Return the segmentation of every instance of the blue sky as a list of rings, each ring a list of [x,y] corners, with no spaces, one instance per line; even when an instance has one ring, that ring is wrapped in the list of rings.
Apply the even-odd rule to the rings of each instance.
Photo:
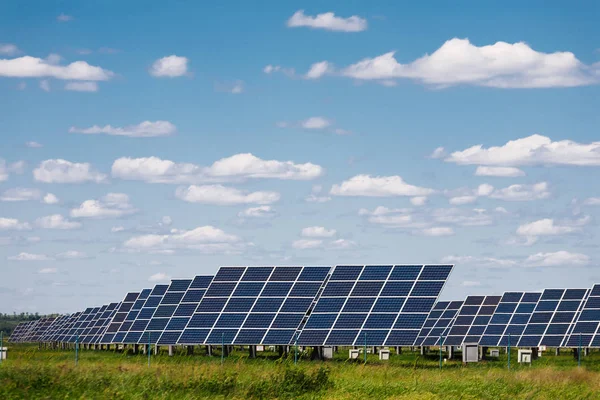
[[[469,294],[499,294],[506,290],[534,290],[549,287],[589,287],[600,280],[597,218],[600,210],[600,187],[593,182],[600,166],[600,51],[597,2],[498,2],[424,2],[418,6],[384,2],[374,5],[363,2],[221,2],[211,5],[195,2],[96,2],[44,1],[26,8],[16,1],[4,5],[0,18],[0,106],[2,117],[0,163],[0,256],[3,272],[0,294],[1,311],[68,312],[120,300],[126,291],[152,286],[172,278],[214,273],[220,265],[375,263],[456,263],[456,268],[441,297],[460,300]]]

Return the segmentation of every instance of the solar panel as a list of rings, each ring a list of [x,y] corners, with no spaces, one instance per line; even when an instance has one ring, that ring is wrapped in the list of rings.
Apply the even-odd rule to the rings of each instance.
[[[468,296],[456,316],[443,334],[443,345],[450,346],[460,346],[464,343],[479,343],[480,340],[500,301],[501,296]]]
[[[541,345],[545,345],[551,347],[562,347],[566,342],[576,320],[577,313],[580,312],[589,293],[589,289],[546,289],[542,294],[528,323],[518,343],[517,347],[536,347]]]
[[[251,345],[257,344],[286,345],[291,343],[329,272],[330,267],[281,267],[221,267],[212,281],[178,341],[179,344],[228,344]]]
[[[117,333],[123,322],[134,305],[141,293],[139,292],[131,292],[127,293],[124,299],[120,304],[109,323],[106,329],[104,334],[99,342],[102,344],[118,343],[114,341],[114,340]]]
[[[439,301],[433,308],[425,322],[414,345],[417,346],[434,346],[439,344],[440,338],[446,330],[462,306],[463,301]]]
[[[153,315],[161,301],[169,286],[161,284],[155,286],[149,294],[144,303],[138,302],[136,304],[136,309],[132,309],[126,320],[124,321],[115,338],[115,342],[118,342],[128,344],[147,343],[147,338],[141,338],[144,332]],[[141,306],[138,313],[137,308]]]
[[[64,323],[64,321],[69,317],[65,316],[58,316],[52,322],[46,331],[40,336],[39,340],[42,342],[46,342],[51,341],[51,340],[55,333]]]
[[[517,345],[534,310],[542,294],[539,292],[506,292],[502,297],[479,343],[483,346],[508,346],[510,337],[510,342],[513,346]]]
[[[587,298],[581,311],[576,317],[576,322],[565,343],[565,347],[577,347],[581,345],[583,347],[600,347],[600,333],[598,330],[600,323],[600,285],[594,285]]]
[[[184,291],[180,301],[175,307],[174,312],[168,318],[163,332],[157,339],[157,344],[177,344],[178,340],[204,295],[213,277],[211,276],[196,276],[190,283],[188,288]],[[183,288],[178,283],[178,288]],[[173,282],[170,289],[173,288]]]
[[[298,339],[298,344],[310,346],[333,345],[347,345],[392,346],[413,345],[441,290],[452,269],[453,265],[383,265],[369,266],[336,266],[327,282]]]

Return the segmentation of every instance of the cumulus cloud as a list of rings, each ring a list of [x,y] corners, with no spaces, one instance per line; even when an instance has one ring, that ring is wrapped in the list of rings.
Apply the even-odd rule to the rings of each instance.
[[[422,206],[426,204],[428,200],[429,199],[425,196],[417,196],[410,199],[411,204],[415,206]]]
[[[72,16],[62,13],[56,17],[57,21],[62,22],[68,22],[74,19]]]
[[[600,205],[600,197],[591,197],[593,198],[588,198],[583,201],[583,204],[589,206],[595,206]]]
[[[86,128],[71,127],[69,130],[70,133],[88,134],[104,134],[118,136],[123,136],[141,138],[149,137],[168,136],[174,134],[176,131],[176,126],[168,121],[159,121],[154,122],[150,121],[145,121],[135,125],[131,125],[123,127],[114,127],[110,125],[100,126],[96,125]]]
[[[11,218],[0,217],[0,230],[14,230],[19,231],[26,230],[30,230],[31,228],[30,224],[26,222],[22,222],[17,219]]]
[[[129,198],[126,194],[120,193],[109,193],[98,200],[86,200],[77,208],[75,208],[70,211],[70,216],[74,218],[118,218],[138,212],[129,202]]]
[[[434,159],[438,159],[442,158],[446,156],[446,152],[444,148],[445,147],[437,147],[432,153],[429,157],[430,158]]]
[[[292,78],[296,77],[296,74],[295,69],[291,68],[285,68],[279,65],[273,65],[269,64],[263,68],[263,72],[266,74],[281,73],[290,78]]]
[[[25,56],[12,59],[0,59],[0,77],[19,78],[51,78],[74,81],[106,81],[111,79],[114,75],[113,71],[106,70],[100,67],[91,65],[84,61],[76,61],[67,65],[59,65],[54,58],[44,59],[28,56]]]
[[[88,92],[97,92],[98,90],[98,85],[96,82],[90,81],[92,82],[70,82],[66,83],[64,89],[69,91]]]
[[[313,226],[311,227],[303,228],[301,232],[301,236],[305,237],[318,238],[327,238],[335,236],[337,230],[333,229],[329,229],[329,230],[324,227],[320,226]]]
[[[264,205],[263,206],[253,207],[248,208],[238,213],[238,217],[243,218],[270,218],[275,217],[276,213],[272,206]]]
[[[304,201],[315,203],[323,203],[327,202],[331,200],[331,197],[327,196],[321,195],[323,189],[321,185],[314,185],[312,188],[312,193],[304,199],[306,200]]]
[[[38,271],[39,274],[53,274],[58,272],[58,269],[56,268],[43,268]]]
[[[301,127],[307,129],[323,129],[330,126],[331,122],[328,120],[322,117],[311,117],[301,122]]]
[[[558,252],[539,253],[531,255],[525,261],[526,266],[539,267],[554,267],[565,266],[563,267],[581,266],[589,264],[590,258],[589,256],[579,253],[571,253],[567,251],[556,251]]]
[[[498,42],[492,45],[478,47],[466,39],[455,38],[445,42],[441,47],[431,54],[427,54],[408,64],[399,63],[395,57],[395,52],[390,52],[374,58],[366,58],[342,70],[342,75],[355,79],[366,80],[380,80],[409,79],[438,87],[444,87],[462,84],[500,88],[536,88],[581,86],[595,84],[600,81],[598,72],[600,64],[587,65],[578,60],[572,52],[545,53],[536,51],[523,42],[514,43]]]
[[[314,239],[300,239],[292,242],[292,247],[296,249],[311,249],[318,248],[322,246],[323,242],[322,240]]]
[[[506,177],[520,177],[526,175],[523,171],[517,168],[513,167],[498,167],[478,166],[475,173],[476,176]]]
[[[56,255],[56,258],[60,260],[80,259],[84,259],[89,257],[86,253],[74,250],[68,250],[70,251],[63,252]]]
[[[344,250],[354,248],[357,244],[353,241],[345,239],[340,238],[340,239],[333,240],[326,242],[321,239],[302,239],[296,240],[292,242],[292,246],[294,249],[305,250],[313,249],[332,250]]]
[[[45,261],[52,260],[52,258],[47,256],[48,255],[40,254],[36,254],[24,252],[22,252],[17,255],[7,257],[8,260],[15,261]]]
[[[215,83],[215,90],[218,92],[223,92],[233,94],[240,94],[244,92],[245,86],[243,80],[237,80],[233,82],[219,82]]]
[[[68,220],[59,214],[51,215],[39,218],[35,221],[37,226],[43,229],[49,229],[68,230],[81,228],[82,224],[78,222]]]
[[[452,256],[446,256],[441,259],[441,263],[448,264],[475,264],[482,267],[511,267],[517,265],[517,261],[510,259],[503,259],[491,257],[464,256],[463,256],[450,255]]]
[[[509,201],[531,201],[549,198],[551,194],[547,182],[540,182],[532,185],[524,184],[516,184],[503,188],[497,189],[488,184],[481,184],[475,190],[465,189],[459,189],[445,192],[449,197],[449,203],[453,205],[461,205],[470,204],[476,202],[479,197],[487,197],[500,200]]]
[[[148,281],[153,282],[167,282],[171,280],[171,277],[165,273],[164,272],[160,272],[152,275],[148,278]]]
[[[27,188],[13,188],[5,190],[0,196],[0,201],[9,202],[15,202],[36,200],[40,199],[41,195],[41,191],[37,189]]]
[[[179,187],[175,193],[176,197],[187,202],[220,205],[257,204],[271,204],[280,200],[280,194],[276,192],[268,191],[247,192],[234,188],[221,185],[204,185],[200,186],[194,185],[187,187]]]
[[[557,223],[552,219],[547,218],[520,225],[516,231],[517,235],[526,238],[520,240],[518,239],[510,239],[509,244],[529,246],[537,242],[539,236],[553,236],[564,235],[579,232],[583,226],[587,225],[592,220],[588,215],[579,219],[562,221]]]
[[[535,134],[527,137],[507,142],[505,145],[485,148],[481,144],[470,147],[464,150],[451,153],[444,161],[465,165],[502,166],[506,167],[529,166],[568,165],[577,166],[600,166],[600,142],[580,143],[571,140],[553,141],[547,137]]]
[[[101,183],[107,180],[106,175],[99,172],[92,168],[91,164],[87,163],[76,163],[61,159],[50,159],[42,162],[33,172],[34,180],[46,183],[81,183],[90,182]]]
[[[360,32],[366,30],[368,25],[366,19],[354,15],[347,18],[337,16],[332,12],[328,12],[316,15],[316,16],[305,15],[303,10],[296,11],[288,20],[286,25],[289,27],[308,27],[314,29],[322,29],[341,32]]]
[[[152,234],[137,236],[128,239],[123,245],[124,251],[159,253],[171,253],[178,249],[195,250],[205,253],[215,253],[236,254],[240,253],[252,243],[244,243],[238,236],[227,233],[213,226],[208,225],[195,228],[189,231],[183,230],[172,230],[171,233],[162,235]]]
[[[306,79],[318,79],[327,74],[330,74],[334,72],[334,68],[332,64],[326,61],[323,61],[312,64],[305,76]]]
[[[33,141],[29,141],[25,143],[25,146],[31,148],[39,148],[43,147],[43,145],[37,142]]]
[[[450,227],[430,227],[432,228],[427,228],[423,229],[420,231],[422,235],[427,236],[434,237],[445,236],[449,236],[454,235],[454,230]]]
[[[462,286],[469,287],[474,287],[481,286],[481,283],[478,281],[463,281]]]
[[[268,178],[290,180],[308,180],[316,178],[323,174],[323,168],[311,163],[297,164],[291,161],[263,160],[249,153],[242,153],[218,160],[208,167],[201,166],[189,163],[177,163],[155,157],[137,158],[131,158],[125,157],[115,160],[112,167],[112,175],[117,178],[129,180],[138,180],[153,183],[173,183],[177,184],[186,183],[221,182],[254,178]]]
[[[20,52],[17,46],[13,44],[6,44],[0,43],[0,55],[6,55],[10,56],[18,54]]]
[[[40,89],[41,89],[46,92],[50,92],[51,90],[50,82],[46,79],[40,81],[39,84]]]
[[[427,196],[436,192],[432,189],[415,186],[408,184],[399,176],[379,176],[373,177],[369,175],[357,175],[339,184],[334,184],[329,192],[333,195],[344,196],[390,197],[393,196]]]
[[[57,204],[59,201],[58,197],[51,193],[47,193],[43,198],[43,203],[51,205],[52,204]]]
[[[188,70],[188,59],[185,57],[181,57],[174,55],[164,57],[155,61],[151,67],[149,71],[150,75],[157,77],[179,77],[187,74]]]

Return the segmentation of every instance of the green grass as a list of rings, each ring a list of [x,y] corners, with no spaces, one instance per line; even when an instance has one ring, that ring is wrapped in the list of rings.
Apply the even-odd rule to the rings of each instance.
[[[388,362],[378,361],[375,355],[370,355],[367,364],[347,360],[348,350],[339,351],[334,359],[326,362],[310,361],[305,354],[295,367],[292,354],[285,360],[272,353],[259,353],[258,359],[249,359],[246,352],[237,351],[225,358],[222,366],[220,354],[209,357],[197,349],[195,355],[176,354],[173,358],[163,353],[153,357],[149,368],[146,356],[107,351],[84,350],[80,352],[79,365],[74,364],[74,351],[61,350],[38,350],[36,345],[10,345],[9,358],[0,365],[0,399],[196,399],[201,398],[246,399],[276,398],[287,399],[364,399],[369,398],[418,399],[600,399],[600,353],[594,352],[582,359],[582,368],[577,368],[577,362],[569,352],[556,356],[545,354],[531,366],[516,365],[516,350],[512,355],[512,368],[509,372],[506,367],[506,354],[497,359],[464,366],[458,361],[449,361],[439,370],[439,358],[434,352],[424,357],[406,350],[400,355],[393,354]]]

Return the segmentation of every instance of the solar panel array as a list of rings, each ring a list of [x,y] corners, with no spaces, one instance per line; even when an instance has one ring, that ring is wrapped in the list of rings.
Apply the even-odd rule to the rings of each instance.
[[[438,345],[444,333],[450,325],[463,304],[463,301],[439,301],[433,308],[424,324],[414,345],[417,346],[431,346]]]
[[[510,344],[514,346],[518,343],[542,294],[538,292],[506,292],[502,297],[488,325],[480,342],[481,346],[508,346],[510,337]]]
[[[595,285],[592,289],[587,298],[584,306],[571,333],[567,339],[566,347],[575,347],[579,346],[588,347],[600,347],[600,285]]]
[[[390,346],[413,345],[421,329],[440,293],[453,266],[390,265],[386,266],[336,266],[298,339],[298,345],[349,345]]]
[[[456,346],[460,346],[464,343],[478,343],[492,317],[502,296],[468,296],[453,321],[442,335],[443,339],[442,345]]]

